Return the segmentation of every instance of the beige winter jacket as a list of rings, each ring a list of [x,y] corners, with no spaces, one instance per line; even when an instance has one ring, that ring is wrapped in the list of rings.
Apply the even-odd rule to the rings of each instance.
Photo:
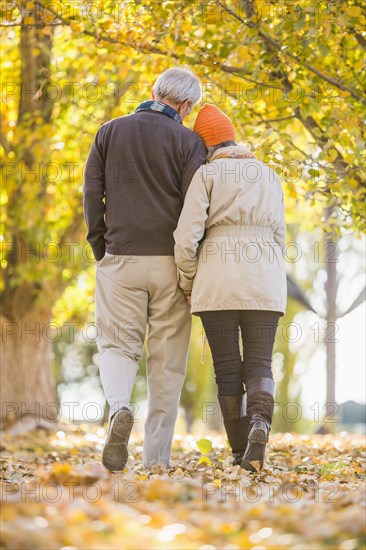
[[[284,252],[286,230],[283,192],[280,180],[276,173],[265,164],[253,158],[214,158],[223,153],[245,151],[243,147],[231,146],[216,150],[209,164],[199,167],[192,180],[174,236],[175,240],[175,258],[178,269],[179,284],[183,290],[192,290],[192,312],[219,310],[270,310],[285,313],[287,292]]]

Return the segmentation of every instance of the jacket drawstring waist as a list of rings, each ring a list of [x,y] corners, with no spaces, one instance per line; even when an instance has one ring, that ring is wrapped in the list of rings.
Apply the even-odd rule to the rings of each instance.
[[[236,225],[220,225],[212,227],[206,230],[205,239],[208,238],[217,236],[218,237],[225,237],[229,236],[238,237],[242,236],[245,237],[265,237],[269,239],[274,240],[274,230],[268,226],[254,225]]]

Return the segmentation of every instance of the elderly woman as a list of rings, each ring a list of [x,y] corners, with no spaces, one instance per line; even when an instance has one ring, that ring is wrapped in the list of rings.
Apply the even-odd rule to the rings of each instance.
[[[283,251],[286,233],[283,192],[279,177],[268,166],[256,159],[250,151],[236,144],[234,127],[230,119],[216,106],[205,104],[198,113],[194,129],[204,140],[209,152],[207,164],[199,168],[193,177],[175,233],[175,256],[179,277],[179,284],[191,304],[191,312],[200,316],[211,348],[218,392],[218,398],[228,439],[234,456],[234,463],[250,471],[262,468],[274,409],[274,383],[271,367],[272,350],[279,319],[285,312],[287,291]],[[243,357],[240,349],[239,332],[243,343]]]

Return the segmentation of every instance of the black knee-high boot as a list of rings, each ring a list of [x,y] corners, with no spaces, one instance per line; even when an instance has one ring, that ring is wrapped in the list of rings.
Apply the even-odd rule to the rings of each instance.
[[[229,443],[232,449],[232,453],[234,457],[234,465],[240,464],[247,446],[248,438],[248,418],[246,415],[246,400],[244,395],[232,396],[225,396],[217,395],[223,418],[224,425]]]
[[[259,377],[246,382],[247,398],[247,413],[249,421],[249,427],[248,444],[241,462],[241,467],[249,471],[254,472],[258,470],[250,463],[258,460],[260,470],[263,466],[266,446],[268,439],[271,427],[274,408],[274,392],[275,386],[274,379]]]

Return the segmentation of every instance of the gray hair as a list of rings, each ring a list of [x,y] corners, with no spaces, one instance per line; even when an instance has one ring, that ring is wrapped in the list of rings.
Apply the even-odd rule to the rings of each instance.
[[[165,99],[176,105],[182,104],[185,100],[189,100],[194,105],[202,98],[202,92],[201,83],[198,77],[193,74],[189,69],[175,67],[166,71],[159,76],[153,87],[153,91],[156,99],[159,101],[163,101]]]
[[[223,147],[233,146],[237,145],[235,141],[225,141],[213,146],[210,146],[206,149],[208,150],[207,161],[210,161],[215,151]]]

